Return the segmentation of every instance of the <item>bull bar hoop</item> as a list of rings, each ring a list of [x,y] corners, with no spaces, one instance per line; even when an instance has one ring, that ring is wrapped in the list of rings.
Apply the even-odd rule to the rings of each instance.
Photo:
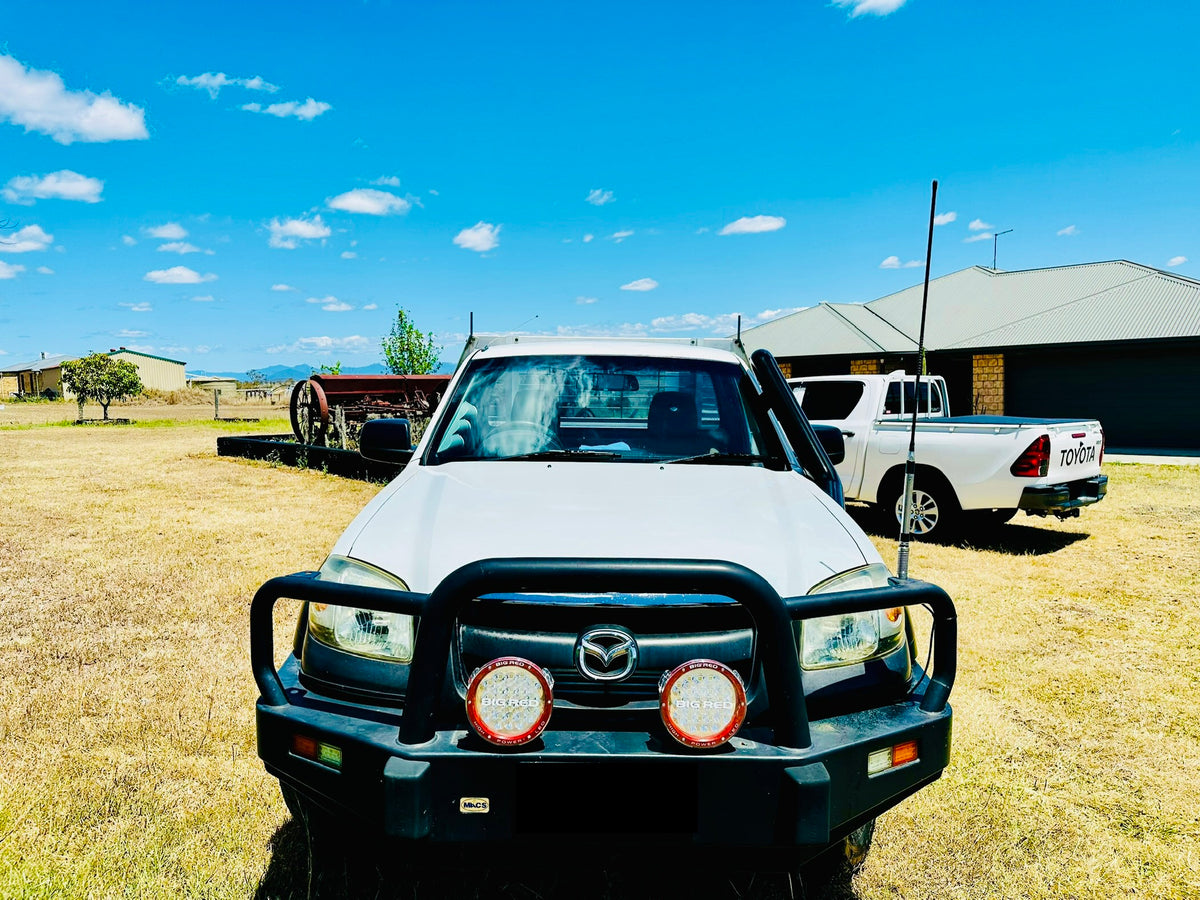
[[[477,597],[502,593],[654,593],[722,595],[746,607],[753,621],[777,745],[803,750],[811,746],[808,718],[792,624],[797,620],[901,606],[927,606],[933,614],[934,662],[919,709],[935,715],[945,709],[956,674],[957,617],[952,599],[939,587],[922,581],[891,579],[888,587],[783,598],[761,576],[741,564],[717,560],[562,558],[516,558],[475,561],[453,571],[429,594],[325,582],[308,572],[274,578],[262,585],[253,598],[250,611],[251,665],[262,703],[275,708],[290,703],[274,663],[273,608],[281,598],[406,614],[419,618],[398,742],[409,745],[425,744],[434,737],[455,622],[464,606]]]

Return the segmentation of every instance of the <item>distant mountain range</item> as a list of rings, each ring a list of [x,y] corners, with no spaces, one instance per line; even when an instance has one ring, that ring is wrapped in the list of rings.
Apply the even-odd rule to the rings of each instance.
[[[296,381],[309,378],[320,367],[302,364],[293,366],[273,365],[254,370],[267,382]],[[358,367],[346,366],[341,367],[341,374],[389,374],[389,370],[381,363]],[[189,374],[198,376],[231,378],[241,381],[248,381],[247,372],[210,371],[199,369],[190,369]],[[437,371],[441,373],[453,372],[453,366],[442,362]]]

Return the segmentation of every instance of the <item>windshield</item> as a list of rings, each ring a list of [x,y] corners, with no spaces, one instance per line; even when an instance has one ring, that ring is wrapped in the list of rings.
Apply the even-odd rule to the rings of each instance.
[[[698,360],[608,356],[520,356],[480,360],[472,362],[439,420],[426,461],[430,465],[462,460],[564,459],[593,462],[616,461],[670,461],[783,466],[787,461],[769,426],[755,412],[757,391],[748,374],[737,364]]]

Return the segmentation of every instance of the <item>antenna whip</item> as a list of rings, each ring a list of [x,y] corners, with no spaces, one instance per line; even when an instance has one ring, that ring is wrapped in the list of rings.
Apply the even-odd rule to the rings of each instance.
[[[908,580],[909,556],[913,525],[913,497],[915,474],[915,444],[918,412],[920,403],[920,385],[925,366],[925,353],[924,342],[933,236],[935,224],[936,202],[938,183],[936,179],[932,183],[932,192],[929,222],[926,261],[918,349],[918,359],[908,452],[906,461],[898,565],[898,577],[902,580]]]

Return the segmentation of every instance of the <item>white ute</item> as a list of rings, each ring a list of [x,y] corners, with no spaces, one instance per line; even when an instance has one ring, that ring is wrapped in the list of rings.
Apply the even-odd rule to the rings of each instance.
[[[1107,490],[1107,476],[1100,474],[1105,442],[1100,422],[1093,420],[1042,419],[1001,416],[950,416],[944,379],[934,375],[921,379],[921,401],[917,419],[914,534],[949,537],[965,526],[1001,525],[1021,510],[1031,515],[1077,516],[1081,507],[1102,500]],[[812,376],[788,380],[810,422],[841,429],[846,455],[837,465],[846,500],[875,505],[885,525],[899,524],[905,467],[916,388],[916,377],[899,371],[884,375]]]

